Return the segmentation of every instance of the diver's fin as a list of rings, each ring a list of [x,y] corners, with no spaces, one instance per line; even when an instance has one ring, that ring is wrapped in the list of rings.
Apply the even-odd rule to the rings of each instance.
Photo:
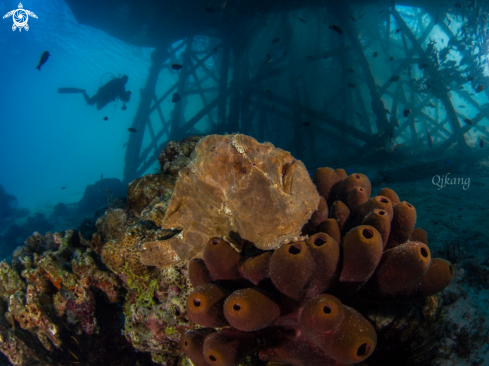
[[[85,93],[85,89],[73,88],[68,87],[64,88],[58,88],[58,93]]]

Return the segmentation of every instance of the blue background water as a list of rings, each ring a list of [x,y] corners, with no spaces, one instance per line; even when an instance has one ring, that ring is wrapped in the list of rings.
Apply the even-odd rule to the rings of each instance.
[[[60,202],[77,202],[83,194],[85,186],[99,180],[100,176],[122,178],[125,149],[121,146],[127,141],[131,124],[139,101],[139,89],[143,88],[149,66],[149,55],[152,49],[130,46],[94,28],[78,25],[68,6],[61,0],[23,2],[24,8],[35,13],[39,19],[29,18],[29,31],[12,31],[12,18],[1,19],[0,27],[0,182],[8,193],[17,197],[21,206],[32,208],[50,206]],[[126,89],[134,92],[125,112],[121,110],[122,103],[112,103],[98,112],[94,106],[87,106],[80,94],[57,94],[57,87],[77,87],[86,89],[89,95],[95,94],[100,84],[101,76],[107,72],[130,75]],[[18,7],[18,1],[0,1],[1,16]],[[36,68],[41,55],[46,49],[52,55],[39,72]],[[110,75],[104,75],[103,82],[110,80]]]

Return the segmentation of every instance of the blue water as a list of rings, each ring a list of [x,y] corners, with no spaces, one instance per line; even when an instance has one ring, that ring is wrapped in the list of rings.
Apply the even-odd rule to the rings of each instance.
[[[100,179],[101,174],[106,178],[122,178],[125,150],[122,145],[127,141],[131,124],[139,101],[139,89],[143,88],[148,70],[150,49],[128,45],[94,28],[77,24],[68,6],[61,0],[23,2],[24,8],[35,13],[39,19],[29,18],[29,31],[12,31],[12,18],[1,19],[0,26],[0,182],[8,193],[18,198],[20,207],[40,208],[62,202],[74,202],[80,200],[86,186]],[[98,112],[94,106],[87,106],[80,94],[57,94],[57,87],[76,87],[86,89],[89,95],[95,94],[101,82],[101,76],[109,71],[116,76],[126,74],[130,77],[125,89],[133,91],[131,99],[126,111],[121,110],[122,103],[112,103]],[[1,16],[18,7],[18,1],[0,1]],[[41,54],[48,49],[51,56],[39,72],[36,68]],[[110,75],[105,75],[102,82],[110,81]]]

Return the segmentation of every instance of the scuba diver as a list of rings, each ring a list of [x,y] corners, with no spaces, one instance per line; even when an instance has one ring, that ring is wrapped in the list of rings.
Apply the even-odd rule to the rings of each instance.
[[[124,75],[118,78],[114,78],[108,82],[104,85],[100,87],[95,95],[91,97],[86,93],[85,89],[73,88],[58,88],[58,93],[82,93],[87,104],[92,105],[97,104],[97,110],[99,110],[106,106],[109,102],[114,101],[118,98],[123,102],[122,110],[127,110],[126,104],[130,99],[131,91],[125,91],[125,85],[128,80],[128,75]]]

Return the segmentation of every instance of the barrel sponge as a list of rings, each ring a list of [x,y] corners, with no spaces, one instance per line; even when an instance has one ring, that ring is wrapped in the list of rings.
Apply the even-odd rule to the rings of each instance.
[[[379,193],[380,196],[384,196],[388,198],[392,202],[392,206],[393,205],[399,204],[400,200],[396,192],[393,190],[389,188],[385,187]]]
[[[340,300],[331,295],[321,295],[308,301],[304,307],[300,320],[300,328],[304,335],[312,342],[323,350],[331,357],[337,361],[342,363],[351,364],[363,361],[372,354],[376,346],[377,340],[377,336],[374,327],[363,316],[353,309],[342,304]]]
[[[306,240],[307,245],[313,258],[315,267],[307,288],[307,297],[310,298],[315,296],[325,291],[330,288],[337,273],[340,251],[338,243],[330,235],[323,233],[317,233]]]
[[[339,299],[334,296],[327,294],[323,294],[315,297],[308,301],[304,307],[300,316],[300,326],[301,332],[309,338],[312,337],[312,334],[330,332],[338,328],[345,318],[344,309],[343,305]]]
[[[241,264],[239,269],[242,276],[250,281],[255,285],[257,285],[265,279],[270,277],[269,272],[269,264],[272,256],[272,252],[265,252],[257,256],[248,258]]]
[[[361,224],[364,225],[369,225],[375,228],[381,234],[382,238],[383,246],[385,246],[389,237],[391,224],[392,219],[386,211],[381,209],[375,209],[367,215],[363,220]]]
[[[386,245],[386,250],[396,246],[408,241],[412,234],[416,223],[417,216],[415,206],[404,201],[395,205],[393,209],[393,218],[391,224],[391,228],[389,238]]]
[[[184,351],[188,358],[192,361],[193,365],[198,366],[208,366],[203,354],[203,346],[205,337],[212,333],[216,331],[211,328],[203,328],[196,330],[190,330],[185,333],[181,338],[179,344],[180,349]]]
[[[275,321],[280,314],[280,310],[277,304],[260,290],[255,288],[247,288],[236,291],[227,298],[224,304],[224,315],[231,326],[241,331],[249,332],[259,330],[266,327]]]
[[[328,204],[329,205],[337,199],[331,196],[331,192],[334,188],[339,187],[341,183],[347,176],[346,172],[342,169],[337,169],[335,170],[326,166],[325,168],[318,168],[313,175],[312,179],[320,195],[325,198]]]
[[[388,216],[392,221],[393,215],[393,206],[391,201],[387,197],[379,195],[371,198],[366,202],[360,206],[355,216],[355,220],[353,220],[352,224],[356,225],[360,224],[367,215],[372,212],[376,209],[381,209],[387,212]]]
[[[239,362],[251,352],[258,347],[258,340],[253,333],[242,332],[231,328],[225,328],[217,332],[211,334],[205,338],[203,349],[204,357],[208,364],[208,365],[223,366],[236,366]]]
[[[367,195],[367,192],[365,188],[361,187],[355,187],[355,188],[346,194],[345,200],[346,204],[350,210],[350,212],[355,213],[362,204],[366,202],[369,198]]]
[[[440,258],[432,258],[428,270],[418,283],[415,284],[398,292],[396,295],[398,294],[403,298],[409,298],[407,299],[425,297],[431,296],[443,290],[449,283],[453,277],[454,271],[452,264],[448,261]]]
[[[314,262],[309,249],[305,242],[296,242],[290,244],[284,245],[273,253],[270,261],[270,265],[269,269],[272,282],[277,289],[282,293],[293,299],[300,300],[306,295],[306,287],[314,270]]]
[[[214,280],[231,280],[240,278],[238,267],[242,259],[241,255],[236,250],[232,248],[230,244],[221,238],[214,237],[209,240],[205,246],[203,255],[206,266]]]
[[[410,239],[410,241],[416,241],[421,242],[425,244],[428,244],[428,237],[427,233],[424,229],[417,227],[419,228],[415,228],[412,233]]]
[[[350,216],[350,211],[346,204],[341,201],[335,201],[331,206],[330,213],[330,217],[335,219],[338,223],[338,224],[340,231],[342,231]]]
[[[210,283],[198,287],[188,296],[186,304],[187,312],[190,319],[201,326],[214,328],[226,326],[228,324],[223,314],[223,307],[225,299],[227,295],[220,287],[215,284]]]
[[[382,238],[380,234],[374,227],[366,225],[362,225],[356,227],[351,230],[344,236],[342,241],[343,261],[343,265],[340,277],[340,282],[364,282],[368,280],[379,263],[383,250]]]
[[[371,190],[371,185],[369,180],[367,176],[363,174],[358,173],[354,173],[344,179],[341,185],[342,195],[345,196],[349,193],[356,188],[363,188],[365,191],[366,199],[370,198]]]
[[[329,210],[325,199],[321,196],[319,201],[318,208],[312,215],[310,219],[302,229],[302,234],[310,234],[314,232],[321,223],[328,219]]]
[[[189,261],[188,267],[188,271],[189,279],[193,288],[195,288],[213,281],[208,270],[202,258],[195,258]]]
[[[382,293],[391,294],[417,283],[425,274],[430,266],[431,260],[430,250],[426,245],[420,242],[407,242],[384,252],[381,261],[378,266],[373,277],[373,280],[378,291]]]
[[[319,232],[325,233],[329,235],[339,243],[341,240],[341,234],[338,223],[335,219],[330,218],[325,221],[321,224],[319,228]]]

